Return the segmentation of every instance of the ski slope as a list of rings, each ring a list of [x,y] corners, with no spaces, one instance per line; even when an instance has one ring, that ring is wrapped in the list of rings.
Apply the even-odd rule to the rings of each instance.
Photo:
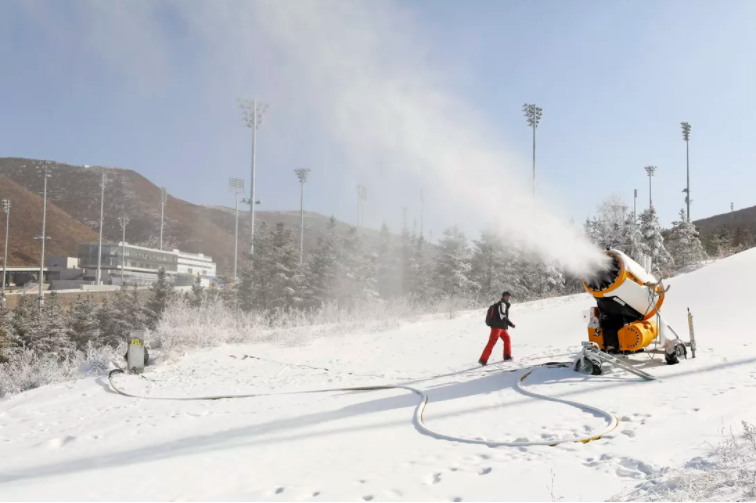
[[[126,398],[111,391],[106,378],[88,378],[34,390],[0,401],[0,500],[205,500],[348,501],[603,500],[648,482],[668,467],[676,468],[708,452],[721,438],[721,428],[756,419],[756,349],[751,285],[756,284],[756,250],[751,250],[674,279],[662,313],[676,330],[687,338],[687,306],[694,312],[699,350],[696,358],[671,367],[645,356],[636,357],[640,367],[660,378],[650,383],[616,371],[592,378],[564,369],[536,368],[523,384],[532,391],[601,408],[620,418],[619,427],[598,441],[535,447],[495,448],[442,440],[421,434],[411,420],[419,397],[403,390],[270,396],[233,400],[179,402]],[[145,378],[120,375],[113,378],[128,393],[168,397],[284,392],[336,387],[404,383],[425,391],[430,400],[424,415],[426,426],[445,435],[494,441],[553,440],[582,436],[605,428],[606,419],[579,408],[524,396],[513,388],[531,365],[552,361],[569,361],[587,332],[581,313],[594,303],[587,294],[512,306],[514,363],[501,364],[501,342],[494,350],[493,364],[481,369],[475,364],[488,337],[482,310],[410,323],[386,331],[321,338],[299,347],[265,344],[226,346],[190,354],[177,362],[151,367]]]

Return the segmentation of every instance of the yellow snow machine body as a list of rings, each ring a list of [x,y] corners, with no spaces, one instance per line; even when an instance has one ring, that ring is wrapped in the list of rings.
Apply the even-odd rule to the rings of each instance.
[[[650,272],[650,259],[644,259],[646,267],[642,266],[619,250],[608,250],[604,253],[609,257],[609,264],[604,270],[583,279],[584,288],[596,299],[597,306],[589,310],[588,317],[588,339],[575,362],[575,370],[596,374],[601,374],[601,363],[610,361],[628,370],[616,356],[625,356],[640,352],[662,352],[668,364],[678,364],[680,356],[687,358],[686,346],[695,351],[695,342],[684,343],[661,316],[660,311],[667,293],[663,283]]]

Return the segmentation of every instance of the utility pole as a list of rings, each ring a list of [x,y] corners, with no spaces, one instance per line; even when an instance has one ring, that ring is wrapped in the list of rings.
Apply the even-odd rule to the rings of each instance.
[[[266,103],[258,103],[257,100],[239,100],[239,104],[242,110],[244,124],[252,130],[251,172],[250,203],[250,259],[254,251],[255,198],[255,179],[256,139],[256,132],[261,125],[263,117],[268,107]]]
[[[633,218],[636,219],[637,217],[637,197],[638,193],[637,189],[634,189],[634,195]]]
[[[690,187],[689,164],[689,143],[690,133],[691,127],[689,123],[685,122],[681,122],[681,125],[683,134],[683,138],[686,143],[686,189],[683,191],[687,194],[685,198],[687,209],[687,221],[690,222],[690,205],[691,201],[690,196]]]
[[[238,232],[239,210],[238,211],[239,203],[239,194],[244,192],[244,180],[236,178],[229,178],[229,187],[231,192],[234,193],[235,201],[235,222],[234,245],[234,258],[233,273],[234,281],[237,281],[237,267],[238,245]]]
[[[43,276],[44,270],[45,248],[45,242],[47,238],[46,233],[46,210],[47,188],[47,181],[50,176],[48,173],[48,167],[45,166],[43,178],[44,182],[43,197],[42,233],[39,239],[41,240],[41,254],[39,278],[38,287],[39,285],[39,306],[41,310],[44,303]]]
[[[648,166],[644,168],[649,178],[649,209],[653,207],[652,202],[652,178],[657,168],[656,166]]]
[[[532,160],[533,168],[533,196],[535,199],[536,191],[536,130],[542,116],[542,109],[534,104],[524,104],[523,109],[524,115],[526,119],[527,125],[533,129],[533,162]]]
[[[161,187],[161,196],[160,194],[161,202],[161,214],[160,237],[160,250],[163,251],[163,241],[164,219],[164,214],[165,206],[167,202],[167,191],[166,187]]]
[[[8,269],[7,260],[8,250],[9,228],[9,219],[11,204],[10,200],[6,199],[2,200],[3,206],[3,210],[6,216],[5,238],[5,242],[3,264],[2,292],[3,303],[5,301],[5,291],[6,285],[7,267]]]
[[[122,216],[118,218],[118,220],[122,228],[121,256],[121,284],[123,287],[124,283],[125,257],[125,245],[126,227],[129,221],[128,217],[122,213]]]
[[[304,186],[307,180],[310,170],[301,168],[294,170],[299,180],[301,186],[300,199],[300,265],[304,264],[303,263],[303,248],[304,226],[304,212],[303,208],[304,194]]]
[[[98,286],[102,284],[101,279],[101,269],[102,247],[103,228],[104,218],[104,195],[105,191],[106,179],[105,173],[103,170],[101,177],[101,201],[100,216],[99,229],[98,252],[96,282]]]

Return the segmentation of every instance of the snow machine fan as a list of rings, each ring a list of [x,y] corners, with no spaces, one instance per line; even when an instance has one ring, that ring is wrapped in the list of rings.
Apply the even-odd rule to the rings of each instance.
[[[609,355],[628,355],[641,352],[649,352],[652,342],[661,349],[668,364],[677,364],[681,356],[687,358],[686,343],[681,341],[660,313],[667,291],[662,282],[642,266],[620,251],[610,250],[604,252],[610,259],[607,268],[583,279],[584,288],[596,299],[597,306],[590,310],[588,318],[588,339],[575,362],[575,370],[596,375],[601,374],[601,361],[609,361]],[[616,362],[616,358],[610,360]]]

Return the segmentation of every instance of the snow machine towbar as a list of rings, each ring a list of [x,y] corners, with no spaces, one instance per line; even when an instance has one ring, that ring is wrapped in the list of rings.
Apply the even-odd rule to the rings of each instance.
[[[619,362],[608,355],[627,355],[642,352],[650,352],[649,346],[653,343],[662,350],[667,364],[677,364],[680,356],[688,358],[686,347],[692,344],[682,342],[660,313],[668,289],[664,287],[663,282],[619,250],[609,250],[604,253],[611,259],[607,268],[583,280],[584,288],[596,299],[597,307],[590,309],[588,327],[588,342],[584,343],[575,365],[576,370],[600,375],[602,361]]]

